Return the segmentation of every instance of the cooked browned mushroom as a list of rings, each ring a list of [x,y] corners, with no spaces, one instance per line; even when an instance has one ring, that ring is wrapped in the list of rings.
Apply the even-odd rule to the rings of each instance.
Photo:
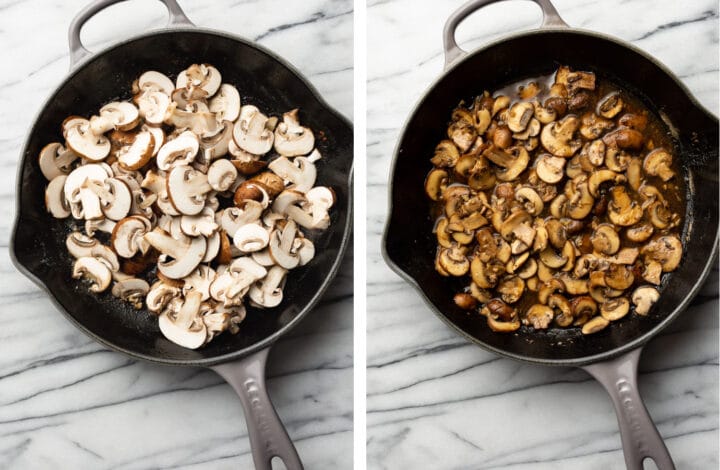
[[[659,300],[660,294],[656,289],[650,286],[643,286],[636,288],[632,295],[632,302],[635,306],[635,312],[639,315],[647,315],[654,304]]]

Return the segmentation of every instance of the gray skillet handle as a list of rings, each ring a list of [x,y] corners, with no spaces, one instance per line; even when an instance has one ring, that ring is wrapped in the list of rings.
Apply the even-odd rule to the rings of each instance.
[[[96,0],[88,5],[74,17],[70,25],[68,34],[70,54],[70,68],[71,70],[83,59],[92,53],[82,45],[80,34],[83,25],[92,17],[99,12],[108,7],[126,0]],[[169,14],[168,27],[173,26],[195,26],[187,17],[179,5],[176,0],[159,0],[164,4],[167,9]]]
[[[628,470],[644,470],[643,461],[647,458],[652,459],[659,470],[674,470],[675,466],[665,444],[645,406],[639,393],[637,381],[637,371],[641,348],[638,348],[615,359],[604,362],[589,365],[582,367],[602,384],[611,397],[616,413],[619,426],[626,465]]]
[[[280,458],[288,470],[304,470],[296,450],[273,406],[268,395],[265,382],[265,369],[269,349],[265,349],[236,362],[216,365],[211,367],[231,385],[240,398],[245,414],[254,463],[256,470],[272,470],[271,460],[275,457]]]
[[[443,33],[443,40],[445,56],[445,70],[458,59],[466,54],[458,45],[455,38],[456,29],[461,22],[468,16],[478,10],[488,5],[499,2],[504,0],[470,0],[453,13],[448,19],[445,25]],[[531,0],[541,8],[543,15],[543,19],[541,27],[568,27],[569,25],[562,19],[550,0]]]

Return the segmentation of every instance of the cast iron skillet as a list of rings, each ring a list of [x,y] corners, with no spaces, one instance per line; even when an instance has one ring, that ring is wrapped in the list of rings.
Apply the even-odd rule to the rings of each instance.
[[[80,42],[80,29],[87,20],[102,9],[121,0],[101,0],[93,3],[79,13],[70,26],[71,71],[44,105],[29,133],[19,165],[16,216],[10,251],[17,268],[46,291],[59,309],[78,328],[103,345],[138,359],[161,364],[210,367],[231,384],[238,394],[244,408],[256,469],[270,469],[272,457],[280,457],[290,470],[303,468],[299,458],[269,399],[265,385],[265,365],[269,347],[299,322],[318,301],[336,273],[349,237],[351,216],[352,128],[347,121],[327,105],[312,86],[289,64],[265,49],[244,39],[220,32],[194,27],[174,0],[162,0],[169,12],[169,28],[134,37],[93,55]],[[101,105],[118,97],[119,90],[128,90],[131,82],[145,70],[157,70],[173,76],[193,63],[212,63],[222,72],[223,80],[238,86],[243,100],[276,114],[299,106],[304,124],[315,130],[319,150],[325,157],[317,163],[319,183],[333,188],[337,197],[330,228],[315,238],[316,256],[310,264],[291,273],[284,291],[285,298],[279,307],[261,312],[251,307],[238,335],[223,334],[201,350],[187,350],[166,340],[159,331],[156,319],[145,313],[138,313],[108,294],[95,296],[70,277],[72,263],[64,244],[68,222],[54,219],[45,211],[43,196],[46,183],[37,165],[37,155],[44,144],[61,139],[60,124],[66,116],[74,114],[89,116]]]
[[[459,48],[454,37],[456,27],[468,14],[499,0],[474,0],[463,6],[449,18],[444,30],[445,72],[430,88],[416,107],[405,126],[395,152],[390,189],[390,213],[384,236],[383,254],[390,267],[417,289],[435,314],[467,339],[488,350],[510,358],[535,364],[582,367],[602,383],[610,395],[616,409],[627,467],[641,470],[644,458],[652,458],[661,470],[673,468],[672,460],[638,393],[637,366],[642,346],[677,317],[696,293],[710,270],[717,250],[718,232],[718,121],[693,99],[689,92],[669,70],[647,54],[620,40],[592,32],[569,29],[548,0],[534,0],[543,10],[543,23],[539,29],[509,36],[468,54]],[[515,334],[494,333],[476,316],[469,315],[454,305],[451,285],[434,270],[435,239],[427,201],[423,191],[424,179],[431,166],[429,158],[436,143],[444,137],[448,117],[459,101],[522,79],[550,73],[561,63],[578,69],[594,71],[601,79],[609,79],[634,92],[669,125],[676,143],[688,187],[686,224],[683,231],[684,260],[662,288],[661,298],[648,317],[632,315],[597,334],[583,337],[578,330],[541,332],[521,331]]]

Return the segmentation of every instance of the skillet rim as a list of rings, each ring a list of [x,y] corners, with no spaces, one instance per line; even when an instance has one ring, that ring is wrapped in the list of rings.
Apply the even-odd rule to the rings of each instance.
[[[428,297],[413,277],[408,274],[391,257],[387,250],[387,246],[394,205],[393,200],[394,178],[402,144],[409,126],[430,92],[435,89],[444,78],[463,63],[474,58],[479,53],[508,41],[525,36],[537,36],[549,33],[559,33],[583,35],[610,42],[635,52],[651,62],[676,83],[690,103],[709,118],[717,123],[718,118],[696,100],[690,91],[668,67],[648,53],[631,43],[609,35],[581,28],[567,27],[542,27],[504,35],[477,48],[466,53],[444,68],[440,74],[426,87],[422,95],[416,102],[404,122],[396,142],[390,167],[391,178],[388,183],[388,209],[381,242],[381,254],[388,267],[412,287],[431,311],[455,332],[470,342],[492,353],[524,363],[550,366],[577,367],[612,359],[644,345],[663,330],[683,312],[697,294],[716,262],[720,237],[720,223],[715,229],[714,241],[710,255],[691,288],[675,309],[642,335],[613,349],[601,353],[569,359],[553,359],[537,358],[500,349],[479,340],[458,326],[443,314]]]
[[[15,212],[8,250],[13,265],[25,276],[46,293],[54,306],[76,328],[92,339],[108,349],[121,353],[134,359],[160,365],[206,367],[241,359],[271,346],[282,336],[291,330],[316,306],[335,277],[343,261],[352,232],[353,206],[354,147],[351,141],[350,166],[345,184],[348,188],[347,213],[342,229],[342,235],[337,254],[330,269],[314,295],[293,319],[281,328],[262,340],[242,349],[212,357],[192,360],[169,359],[137,352],[114,344],[89,330],[63,307],[50,289],[23,264],[17,259],[15,241],[20,224],[22,212],[21,193],[27,149],[33,136],[41,114],[61,88],[71,81],[87,64],[112,50],[125,46],[134,41],[164,34],[189,33],[212,35],[229,39],[243,44],[264,54],[289,71],[305,86],[310,94],[321,106],[327,112],[349,130],[354,141],[354,130],[351,121],[327,103],[315,87],[294,65],[267,48],[248,39],[223,31],[197,26],[176,26],[159,28],[123,39],[85,57],[73,65],[68,73],[40,105],[26,134],[17,165],[15,188]]]

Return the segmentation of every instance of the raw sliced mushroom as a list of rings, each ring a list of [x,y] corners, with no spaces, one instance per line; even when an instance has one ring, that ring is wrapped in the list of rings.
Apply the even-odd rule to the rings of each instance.
[[[191,273],[203,259],[206,250],[207,244],[205,237],[200,237],[188,238],[184,240],[177,240],[172,237],[161,229],[155,228],[154,230],[145,234],[144,239],[157,250],[164,255],[158,262],[158,268],[161,273],[171,279],[180,279]]]
[[[110,151],[111,147],[110,141],[103,135],[97,135],[92,132],[90,128],[90,122],[84,119],[76,119],[64,125],[64,133],[67,146],[75,153],[91,161],[97,162],[101,161],[107,157]]]
[[[239,116],[241,104],[241,100],[239,92],[233,85],[227,84],[222,84],[218,91],[212,99],[210,99],[208,105],[209,111],[215,113],[216,118],[219,122],[226,121],[234,122]]]
[[[309,154],[314,147],[314,136],[312,130],[306,127],[301,126],[298,118],[299,110],[294,109],[283,114],[283,120],[279,123],[275,129],[274,146],[276,151],[281,155],[286,157],[290,157]]]
[[[148,131],[142,131],[136,135],[135,139],[131,145],[120,150],[116,155],[120,166],[126,170],[138,170],[147,164],[152,157],[155,150],[155,139],[152,132]]]
[[[265,307],[270,308],[278,306],[283,298],[283,293],[281,285],[285,279],[287,273],[286,269],[280,266],[274,266],[268,270],[266,277],[254,284],[250,289],[248,293],[249,298],[256,304]]]
[[[135,100],[138,106],[139,114],[149,126],[158,126],[162,125],[166,118],[173,112],[172,103],[169,94],[160,90],[156,90],[151,88],[136,97]]]
[[[126,131],[136,127],[140,119],[139,111],[132,103],[126,102],[110,102],[99,109],[99,116],[94,116],[89,120],[90,130],[94,135],[100,135],[112,129],[116,129],[122,131]]]
[[[88,290],[95,293],[102,292],[108,288],[112,279],[112,275],[109,267],[97,258],[93,257],[81,257],[74,263],[72,275],[74,279],[84,278],[90,280],[92,283]]]
[[[123,219],[117,222],[111,234],[111,244],[116,253],[123,258],[131,258],[136,255],[138,251],[144,254],[148,251],[149,245],[143,236],[150,231],[152,225],[149,220],[143,217],[135,215]]]
[[[111,291],[113,296],[114,296],[130,303],[136,309],[141,309],[145,298],[150,289],[149,285],[145,280],[131,277],[130,278],[118,281],[114,284]]]
[[[79,156],[75,152],[59,143],[55,142],[46,145],[41,151],[38,158],[38,163],[42,173],[45,178],[50,181],[61,175],[67,175],[71,170],[71,166]]]
[[[191,131],[185,131],[163,145],[158,152],[156,157],[157,165],[160,170],[167,171],[171,169],[171,167],[183,165],[188,165],[194,161],[199,149],[199,141],[197,136]]]
[[[208,64],[193,64],[178,75],[176,82],[176,88],[185,88],[189,89],[196,88],[202,89],[207,97],[213,96],[217,92],[221,85],[221,74],[216,68]]]
[[[198,292],[189,292],[185,297],[178,312],[166,311],[160,315],[158,324],[163,335],[169,340],[179,345],[189,349],[196,349],[203,345],[207,337],[207,330],[199,314],[201,299],[201,294]]]
[[[208,176],[186,165],[173,166],[167,177],[167,193],[172,206],[180,213],[186,215],[194,215],[200,213],[204,207],[206,194],[213,189],[208,182]]]
[[[266,115],[262,114],[258,108],[252,105],[246,105],[241,108],[240,115],[234,126],[233,133],[234,142],[242,149],[252,154],[259,155],[265,154],[272,148],[274,139],[273,131],[267,128],[268,119]]]
[[[635,312],[639,315],[647,315],[654,304],[659,300],[660,296],[659,292],[654,288],[650,286],[640,286],[633,293],[631,299],[635,307]]]

